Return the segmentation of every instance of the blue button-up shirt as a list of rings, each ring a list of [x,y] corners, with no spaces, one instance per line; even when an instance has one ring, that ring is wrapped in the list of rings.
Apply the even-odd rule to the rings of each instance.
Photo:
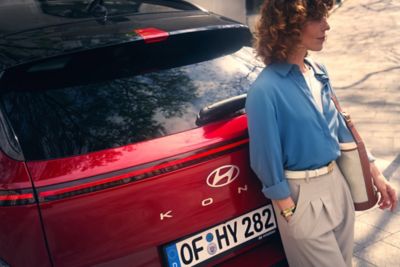
[[[340,154],[339,143],[353,142],[353,138],[346,126],[343,118],[337,110],[331,98],[332,90],[328,76],[322,66],[318,67],[306,61],[313,69],[316,77],[323,85],[321,93],[323,112],[319,111],[316,103],[298,66],[293,64],[285,63],[274,63],[265,68],[252,85],[247,95],[246,108],[248,119],[248,128],[250,139],[250,157],[251,167],[263,184],[263,194],[270,199],[283,199],[290,196],[290,190],[283,170],[307,170],[319,168],[338,158]]]

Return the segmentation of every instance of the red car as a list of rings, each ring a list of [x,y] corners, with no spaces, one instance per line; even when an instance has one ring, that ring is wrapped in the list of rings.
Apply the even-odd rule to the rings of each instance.
[[[246,92],[262,68],[250,47],[251,35],[247,27],[229,19],[210,13],[184,1],[133,1],[129,0],[109,1],[14,0],[0,2],[0,266],[275,266],[287,266],[271,204],[262,194],[260,183],[249,167],[247,123],[243,110]]]

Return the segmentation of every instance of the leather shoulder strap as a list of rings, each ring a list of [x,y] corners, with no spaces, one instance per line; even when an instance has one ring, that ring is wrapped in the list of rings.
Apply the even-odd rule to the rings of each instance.
[[[344,119],[346,124],[352,135],[357,145],[361,144],[364,146],[362,139],[355,127],[353,123],[349,114],[343,111],[335,94],[332,92],[331,98],[335,105],[337,110],[341,114]]]
[[[342,114],[345,119],[345,117],[346,113],[343,111],[341,107],[335,94],[332,91],[331,98],[335,105],[337,110]]]
[[[368,196],[368,201],[364,203],[355,203],[356,210],[364,210],[370,208],[375,205],[378,199],[374,189],[372,179],[372,175],[370,171],[370,165],[365,145],[361,137],[355,127],[350,117],[350,115],[343,111],[335,94],[331,89],[331,98],[335,105],[337,110],[341,114],[344,119],[347,126],[352,135],[357,146],[358,151],[365,183],[366,188]],[[326,69],[321,64],[315,63],[316,66],[327,75]]]

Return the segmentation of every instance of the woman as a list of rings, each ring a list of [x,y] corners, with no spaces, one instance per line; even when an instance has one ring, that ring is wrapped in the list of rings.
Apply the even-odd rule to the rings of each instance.
[[[267,66],[260,74],[248,93],[246,105],[250,139],[250,154],[251,166],[263,184],[263,194],[272,200],[285,252],[290,266],[316,267],[329,266],[351,266],[354,234],[354,208],[349,189],[335,162],[340,154],[339,143],[353,142],[353,138],[331,100],[332,90],[325,68],[306,57],[308,51],[321,51],[330,28],[326,18],[333,5],[331,0],[265,0],[261,9],[261,17],[256,30],[256,51]],[[397,205],[397,194],[373,163],[373,157],[370,155],[371,169],[374,183],[381,195],[379,203],[381,209],[389,208],[393,211]]]

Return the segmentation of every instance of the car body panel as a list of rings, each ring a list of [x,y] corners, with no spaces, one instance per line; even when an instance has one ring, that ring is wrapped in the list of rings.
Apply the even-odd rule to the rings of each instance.
[[[12,266],[52,266],[48,255],[39,214],[37,204],[30,204],[32,205],[14,206],[0,206],[0,249],[1,253],[0,257]]]
[[[2,259],[12,266],[51,266],[48,255],[42,228],[38,206],[34,198],[34,193],[27,169],[24,162],[16,161],[10,158],[0,150],[0,219],[0,259]]]
[[[81,164],[70,164],[65,160],[48,161],[48,165],[43,162],[28,162],[39,195],[41,210],[51,253],[56,266],[86,266],[108,262],[112,264],[129,259],[134,266],[158,266],[162,261],[159,250],[161,245],[210,227],[227,219],[236,217],[268,202],[260,191],[260,184],[249,168],[248,156],[248,139],[246,133],[246,117],[243,115],[228,121],[223,121],[189,131],[137,144],[127,148],[113,149],[101,152],[104,156],[98,158],[98,152],[76,157],[74,162]],[[138,169],[129,169],[137,165],[146,167],[146,173],[153,173],[147,177],[131,181],[112,187],[88,192],[63,190],[69,187],[75,188],[79,181],[84,185],[87,178],[98,173],[110,173],[108,177],[100,177],[100,179],[118,178],[123,179],[137,175]],[[213,170],[225,165],[236,165],[240,170],[240,175],[231,185],[213,189],[207,185],[206,179]],[[101,168],[92,169],[84,164],[92,160]],[[197,149],[211,146],[215,147],[199,153]],[[57,183],[56,187],[50,186],[51,181]],[[116,170],[128,169],[122,174]],[[97,158],[105,159],[100,165]],[[74,182],[65,182],[69,179]]]
[[[1,175],[0,180],[0,190],[9,190],[18,189],[31,188],[32,184],[24,162],[14,160],[9,157],[0,150],[0,171]]]
[[[163,159],[184,154],[191,151],[194,151],[236,138],[247,136],[247,121],[246,116],[241,116],[219,123],[214,123],[167,137],[163,137],[118,148],[105,150],[67,158],[63,158],[46,161],[33,161],[27,162],[33,181],[37,187],[41,187],[57,183],[69,182],[80,179],[128,168],[132,166],[141,165],[157,161]],[[140,157],[135,156],[140,154]]]

